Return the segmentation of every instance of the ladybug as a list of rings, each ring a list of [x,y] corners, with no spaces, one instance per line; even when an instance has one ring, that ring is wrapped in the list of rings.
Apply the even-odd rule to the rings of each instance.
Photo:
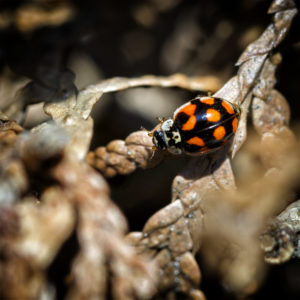
[[[174,113],[173,117],[162,122],[160,129],[153,132],[153,142],[156,149],[167,150],[173,154],[178,154],[201,155],[215,150],[221,147],[230,141],[236,131],[238,125],[240,114],[240,108],[236,105],[229,102],[223,99],[215,97],[198,97],[180,106]]]

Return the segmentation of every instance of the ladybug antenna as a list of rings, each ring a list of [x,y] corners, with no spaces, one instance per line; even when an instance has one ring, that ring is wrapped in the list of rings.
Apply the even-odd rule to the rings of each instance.
[[[156,119],[162,124],[163,123],[167,120],[165,117],[157,117]]]

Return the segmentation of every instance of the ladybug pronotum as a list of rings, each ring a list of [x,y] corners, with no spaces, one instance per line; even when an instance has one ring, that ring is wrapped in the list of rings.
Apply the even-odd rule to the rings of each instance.
[[[153,131],[153,143],[157,149],[166,150],[173,154],[180,154],[185,153],[191,155],[201,155],[215,150],[221,147],[230,141],[236,131],[240,115],[240,110],[238,106],[220,98],[212,97],[198,97],[180,106],[174,113],[173,119],[168,119],[162,123],[160,130]]]

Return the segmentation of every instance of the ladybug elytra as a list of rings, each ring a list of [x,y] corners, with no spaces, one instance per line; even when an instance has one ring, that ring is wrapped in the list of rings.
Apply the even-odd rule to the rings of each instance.
[[[185,153],[191,155],[201,155],[215,150],[221,147],[230,141],[236,131],[240,115],[240,110],[238,106],[220,98],[212,97],[198,97],[180,106],[175,112],[172,119],[168,119],[162,123],[160,130],[153,131],[153,142],[156,148],[163,150],[167,150],[173,154],[180,154]]]

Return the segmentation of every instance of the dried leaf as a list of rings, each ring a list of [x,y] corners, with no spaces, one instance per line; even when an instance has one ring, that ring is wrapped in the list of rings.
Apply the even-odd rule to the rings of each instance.
[[[261,239],[261,244],[262,248],[265,252],[265,259],[267,263],[274,264],[279,264],[283,263],[287,261],[293,257],[300,257],[299,241],[299,237],[298,233],[300,229],[300,210],[299,206],[300,202],[299,200],[293,203],[284,209],[273,221],[268,227],[267,231],[262,234]]]

